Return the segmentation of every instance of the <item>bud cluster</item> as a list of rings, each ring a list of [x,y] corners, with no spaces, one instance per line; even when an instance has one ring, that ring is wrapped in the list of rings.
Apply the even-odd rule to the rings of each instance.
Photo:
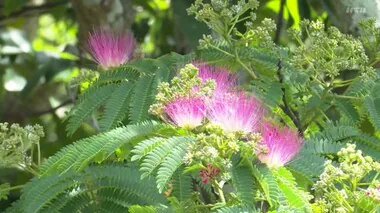
[[[215,87],[215,81],[211,80],[207,80],[203,81],[198,75],[198,68],[191,64],[187,64],[183,69],[181,69],[178,76],[173,78],[170,83],[164,82],[160,83],[157,89],[158,92],[155,98],[156,102],[152,105],[149,110],[150,113],[159,117],[164,118],[165,111],[166,105],[174,101],[179,99],[184,100],[190,100],[195,97],[210,97],[212,94]],[[187,103],[186,106],[191,106],[191,103]],[[184,104],[180,106],[185,106]],[[197,108],[198,106],[194,107]]]
[[[40,140],[40,138],[44,136],[43,128],[39,125],[31,126],[27,126],[23,128],[16,124],[9,125],[8,123],[0,123],[0,167],[5,166],[14,166],[22,164],[31,165],[30,159],[27,152],[32,146],[38,144]]]
[[[314,186],[317,194],[320,194],[320,197],[316,197],[319,205],[328,211],[328,209],[340,209],[344,212],[349,212],[353,209],[356,209],[360,204],[363,199],[369,198],[377,200],[380,198],[379,184],[375,182],[367,184],[361,182],[371,171],[380,172],[380,163],[375,161],[370,156],[363,156],[361,150],[356,150],[356,146],[353,144],[349,144],[337,153],[338,157],[339,165],[334,165],[333,161],[326,161],[324,172],[321,174],[320,179]],[[366,185],[371,185],[366,189],[359,188]]]
[[[238,0],[236,4],[231,4],[231,1],[227,0],[213,0],[209,3],[205,3],[205,1],[201,0],[196,0],[187,11],[189,15],[194,15],[197,20],[206,23],[209,28],[217,32],[221,35],[228,38],[231,34],[233,32],[237,33],[236,28],[236,24],[243,21],[250,20],[246,22],[252,22],[256,19],[256,15],[252,11],[258,8],[259,4],[258,0]],[[244,15],[248,13],[248,17]]]
[[[342,33],[336,27],[329,27],[327,31],[325,29],[325,25],[319,21],[313,21],[303,20],[300,25],[300,29],[290,29],[289,34],[299,45],[294,49],[294,53],[290,59],[291,63],[296,67],[304,70],[310,74],[315,75],[317,79],[323,82],[326,76],[333,79],[340,75],[343,70],[358,70],[363,76],[374,72],[373,68],[367,65],[369,60],[365,53],[365,50],[361,42],[353,37]],[[307,37],[307,43],[302,41]]]

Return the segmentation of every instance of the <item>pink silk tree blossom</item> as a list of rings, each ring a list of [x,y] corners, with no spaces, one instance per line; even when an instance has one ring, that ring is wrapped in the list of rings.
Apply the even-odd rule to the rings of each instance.
[[[264,114],[264,109],[260,101],[253,97],[241,92],[237,92],[233,93],[226,93],[222,95],[217,96],[211,100],[208,106],[208,113],[207,117],[211,123],[220,125],[223,130],[227,132],[232,132],[241,131],[247,133],[258,131],[262,118]]]
[[[131,34],[127,33],[117,33],[109,30],[101,29],[90,33],[88,41],[88,47],[90,52],[94,59],[103,69],[107,69],[119,66],[127,62],[131,57],[133,53],[136,43],[134,38]]]
[[[229,72],[227,69],[213,66],[199,63],[194,63],[197,68],[199,69],[198,74],[198,75],[203,81],[208,80],[214,80],[216,84],[216,87],[214,91],[214,94],[218,95],[227,92],[237,85],[237,78],[234,74]]]
[[[206,108],[205,104],[203,99],[199,97],[191,97],[189,98],[179,98],[175,100],[170,103],[165,107],[165,111],[168,116],[172,122],[176,125],[180,127],[192,129],[201,125],[205,116]]]
[[[267,122],[262,125],[262,142],[263,143],[259,144],[264,146],[266,150],[264,152],[260,151],[257,154],[260,161],[268,165],[268,167],[278,167],[283,166],[296,156],[299,151],[303,143],[303,138],[299,137],[297,131],[289,128],[290,127],[283,127],[281,128],[269,122]]]

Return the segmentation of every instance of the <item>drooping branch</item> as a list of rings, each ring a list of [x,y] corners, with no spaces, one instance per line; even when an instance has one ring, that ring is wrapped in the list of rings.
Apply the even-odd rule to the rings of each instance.
[[[303,136],[304,129],[297,114],[294,112],[287,102],[286,97],[286,91],[285,86],[283,82],[283,77],[281,73],[282,67],[282,63],[280,59],[277,65],[278,67],[277,74],[278,78],[281,85],[281,87],[283,94],[282,98],[283,104],[283,106],[281,106],[282,111],[287,115],[288,115],[294,124],[297,128],[300,135]]]
[[[277,28],[275,34],[274,41],[277,45],[279,43],[279,39],[280,39],[281,32],[283,25],[283,17],[284,9],[286,1],[287,0],[281,0],[280,4],[280,8],[277,19]]]
[[[69,2],[65,0],[61,1],[59,1],[51,3],[47,3],[42,5],[34,6],[25,6],[18,10],[13,12],[8,15],[0,15],[0,25],[6,24],[4,23],[15,18],[17,18],[21,16],[27,16],[36,14],[40,14],[46,12],[51,9],[60,6],[67,5]]]
[[[40,116],[46,114],[53,113],[57,110],[65,106],[73,103],[73,100],[69,99],[70,100],[67,100],[63,102],[59,105],[55,107],[52,108],[39,111],[25,112],[26,116]]]

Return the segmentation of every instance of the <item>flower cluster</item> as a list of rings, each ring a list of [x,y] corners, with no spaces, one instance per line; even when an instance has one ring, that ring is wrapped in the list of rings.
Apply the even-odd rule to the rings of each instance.
[[[368,198],[377,200],[380,194],[378,184],[372,182],[370,187],[366,189],[360,188],[369,184],[361,182],[371,171],[380,172],[380,163],[375,161],[370,156],[363,156],[361,150],[356,150],[356,146],[353,144],[348,144],[347,147],[342,148],[337,154],[338,155],[339,165],[335,165],[330,161],[326,161],[324,172],[321,174],[320,179],[315,185],[316,194],[320,194],[317,197],[317,202],[319,207],[327,210],[332,209],[341,209],[345,212],[351,212],[361,206],[362,206],[361,202]]]
[[[186,127],[192,129],[205,124],[206,117],[210,124],[218,125],[226,132],[238,132],[249,133],[257,131],[261,120],[264,114],[264,108],[258,99],[245,93],[232,90],[236,85],[236,76],[230,73],[225,69],[212,67],[212,66],[196,64],[196,74],[194,75],[191,65],[181,71],[179,78],[173,79],[172,86],[165,84],[161,84],[156,99],[158,103],[151,108],[155,114],[165,114],[164,117],[168,117],[170,122],[182,127]],[[210,85],[213,84],[212,90],[205,90],[205,85]]]
[[[95,60],[102,68],[106,70],[115,67],[119,66],[127,62],[131,57],[133,53],[136,43],[134,38],[131,34],[127,33],[117,33],[109,30],[101,29],[100,30],[96,30],[89,35],[88,43],[88,47],[91,54]]]
[[[276,167],[283,166],[293,158],[300,149],[302,144],[302,139],[298,136],[297,132],[287,127],[280,128],[268,122],[263,125],[262,130],[262,144],[266,150],[262,151],[258,151],[257,155],[260,160],[265,163],[270,167]]]
[[[229,72],[227,69],[219,67],[210,66],[203,63],[197,62],[199,63],[195,63],[195,65],[198,69],[198,75],[202,80],[204,82],[208,80],[214,80],[216,85],[214,91],[214,96],[221,95],[229,91],[237,85],[237,76]]]
[[[150,106],[149,112],[163,119],[180,127],[192,129],[202,125],[206,114],[206,100],[212,96],[215,86],[215,82],[207,79],[203,80],[198,75],[198,70],[193,64],[189,64],[179,71],[179,76],[173,78],[170,84],[166,82],[161,83],[158,87],[158,92],[155,98],[156,99],[156,103]]]
[[[265,110],[263,104],[254,96],[245,92],[237,90],[237,76],[225,69],[197,63],[187,65],[180,71],[179,76],[174,78],[170,83],[160,83],[155,104],[151,106],[150,112],[158,116],[167,122],[182,128],[197,132],[197,143],[190,145],[184,159],[185,164],[190,164],[195,161],[202,162],[211,162],[223,170],[227,169],[224,165],[230,165],[226,160],[231,158],[233,154],[239,152],[243,155],[252,157],[256,154],[260,161],[271,167],[283,166],[293,158],[299,150],[302,144],[302,140],[294,130],[286,127],[280,128],[264,120]]]
[[[179,98],[167,104],[165,108],[165,112],[173,123],[178,126],[185,128],[193,129],[194,128],[201,125],[205,116],[205,109],[206,111],[204,100],[198,97],[193,98]]]
[[[254,132],[260,129],[260,123],[262,120],[264,112],[264,109],[261,103],[255,98],[244,93],[237,92],[231,93],[220,94],[210,101],[208,114],[208,118],[211,123],[220,125],[224,131],[229,132],[236,132],[240,131],[246,133]]]

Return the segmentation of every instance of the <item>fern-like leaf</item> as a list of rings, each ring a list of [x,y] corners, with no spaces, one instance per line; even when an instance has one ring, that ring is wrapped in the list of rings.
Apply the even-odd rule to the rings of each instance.
[[[162,163],[168,159],[167,157],[172,154],[173,148],[182,144],[190,142],[192,140],[194,140],[193,137],[185,136],[176,136],[168,139],[162,143],[150,152],[147,155],[143,160],[141,166],[142,178],[144,178],[152,174],[154,170],[158,168]]]
[[[352,138],[353,137],[362,135],[361,134],[361,133],[355,126],[355,124],[342,120],[336,123],[332,122],[327,122],[323,131],[319,132],[314,135],[312,140],[321,141],[337,142]]]
[[[16,205],[24,212],[30,213],[45,212],[126,212],[132,204],[151,205],[167,204],[165,197],[157,192],[155,188],[155,180],[152,178],[145,179],[141,185],[140,174],[137,169],[123,166],[110,164],[112,165],[105,165],[91,166],[82,172],[76,172],[72,170],[62,175],[56,173],[42,178],[35,178],[24,187],[20,202]]]
[[[287,204],[291,207],[293,207],[303,212],[312,212],[309,200],[312,197],[306,192],[305,192],[298,188],[295,179],[291,173],[285,168],[280,168],[276,170],[273,173],[277,181],[279,187],[282,192],[282,193],[286,198]]]
[[[257,167],[252,167],[252,172],[256,179],[258,184],[260,184],[260,187],[265,197],[272,209],[276,209],[278,207],[279,203],[280,191],[277,182],[270,169],[265,166],[261,165]]]
[[[363,133],[361,136],[357,137],[354,138],[357,148],[367,155],[369,155],[375,159],[376,160],[380,160],[380,139],[376,137],[367,135]]]
[[[251,86],[251,88],[255,95],[259,96],[260,100],[261,100],[266,104],[272,107],[276,107],[277,106],[281,103],[283,95],[282,85],[278,82],[272,80],[274,79],[263,77],[262,78],[252,81]]]
[[[153,90],[155,90],[154,86],[154,76],[152,75],[148,75],[141,77],[136,83],[136,85],[133,94],[131,98],[130,109],[130,120],[134,123],[136,123],[144,120],[148,118],[148,112],[149,106],[153,103],[154,99],[154,95]]]
[[[244,206],[233,206],[225,207],[217,209],[216,213],[253,213],[257,212],[256,209],[255,209],[251,207],[246,206],[242,205]]]
[[[119,86],[112,94],[112,95],[105,105],[104,115],[102,117],[99,122],[100,130],[105,131],[109,130],[117,125],[117,123],[124,119],[125,116],[129,106],[129,100],[130,94],[133,88],[133,86],[128,82],[124,82],[119,85]]]
[[[370,95],[364,99],[364,105],[366,109],[370,116],[369,117],[370,120],[376,129],[376,130],[380,130],[380,84],[376,84],[373,89]]]
[[[122,127],[88,138],[79,141],[65,147],[47,160],[40,166],[40,175],[46,175],[53,172],[58,172],[62,173],[71,169],[79,170],[84,168],[96,158],[97,160],[102,159],[106,159],[116,151],[120,147],[128,143],[137,137],[146,136],[163,127],[161,124],[149,122],[144,122],[144,123]]]
[[[324,157],[313,152],[313,150],[308,150],[308,149],[304,147],[294,160],[293,160],[286,166],[288,167],[292,170],[294,170],[305,179],[311,182],[319,178],[320,174],[323,172],[325,159]]]
[[[183,169],[178,169],[173,176],[173,191],[172,195],[174,196],[181,202],[185,201],[190,199],[193,191],[193,186],[192,179],[191,175],[187,174],[183,174]]]
[[[97,108],[107,101],[110,96],[118,86],[113,84],[102,87],[95,87],[91,88],[80,98],[80,102],[73,109],[70,113],[68,120],[67,131],[68,135],[72,135],[81,125],[83,121],[89,117]]]
[[[155,207],[153,206],[146,206],[134,205],[129,208],[129,213],[157,213],[157,211]]]
[[[355,123],[356,123],[360,120],[360,116],[358,112],[355,108],[353,104],[350,101],[342,99],[338,99],[334,101],[336,102],[335,103],[339,110],[340,110],[342,117],[345,117],[351,121]]]
[[[121,67],[114,70],[108,71],[100,73],[99,78],[94,83],[92,86],[105,85],[103,84],[115,83],[123,81],[133,81],[138,78],[141,73],[136,69],[129,67]]]
[[[143,59],[135,60],[106,72],[101,72],[98,79],[90,85],[90,86],[79,98],[78,102],[71,112],[68,118],[67,132],[70,136],[80,127],[82,122],[97,110],[104,112],[99,121],[100,128],[103,132],[116,126],[127,117],[131,123],[136,123],[149,119],[148,109],[153,102],[156,94],[159,83],[169,81],[173,76],[176,70],[184,66],[185,62],[190,61],[191,55],[184,56],[172,53],[156,59]]]
[[[347,89],[344,94],[350,96],[359,97],[363,97],[368,96],[371,92],[376,83],[374,80],[376,80],[380,77],[379,76],[375,76],[376,79],[363,79],[359,78],[351,83],[351,84]]]
[[[159,137],[152,137],[154,138],[149,138],[138,143],[131,152],[134,154],[131,159],[133,161],[140,160],[144,157],[155,148],[161,144],[163,141],[164,143],[165,138]]]
[[[252,172],[249,167],[243,166],[238,166],[236,165],[232,167],[231,172],[232,181],[233,185],[237,192],[237,194],[242,203],[249,206],[254,206],[254,199],[256,187],[254,181],[254,177],[252,174]]]
[[[157,186],[160,192],[162,192],[166,187],[169,181],[172,177],[176,170],[183,164],[182,160],[186,153],[187,149],[188,146],[190,142],[194,141],[194,137],[186,137],[188,138],[183,138],[177,146],[175,146],[171,152],[165,159],[159,168],[157,174]]]

